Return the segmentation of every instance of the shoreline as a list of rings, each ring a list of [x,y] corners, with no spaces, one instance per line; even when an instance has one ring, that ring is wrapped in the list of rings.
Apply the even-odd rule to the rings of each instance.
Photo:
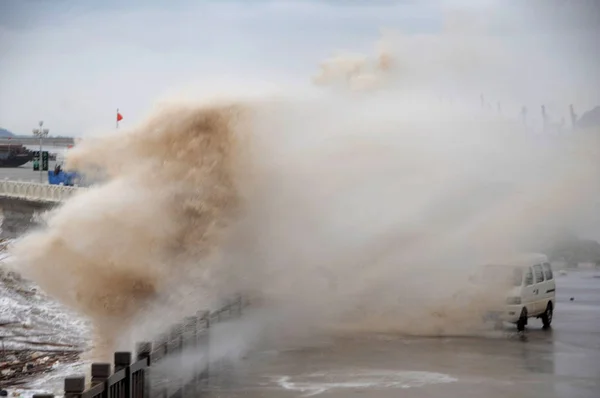
[[[27,389],[27,384],[36,379],[42,376],[53,372],[58,365],[65,364],[74,364],[80,360],[81,351],[63,350],[0,350],[2,357],[0,361],[0,389],[4,390],[16,388]]]

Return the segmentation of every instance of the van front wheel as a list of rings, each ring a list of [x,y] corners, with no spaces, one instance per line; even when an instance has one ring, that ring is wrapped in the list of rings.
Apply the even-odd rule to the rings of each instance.
[[[525,308],[523,308],[519,318],[516,324],[518,333],[519,332],[523,332],[525,329],[526,324],[527,326],[527,316],[528,318],[527,309]]]
[[[542,315],[541,318],[543,324],[543,328],[546,329],[550,328],[552,322],[553,316],[553,307],[551,302],[549,302],[545,311]]]

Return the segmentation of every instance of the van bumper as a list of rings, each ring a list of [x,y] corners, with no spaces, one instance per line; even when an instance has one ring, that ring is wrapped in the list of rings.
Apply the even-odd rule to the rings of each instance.
[[[520,317],[523,305],[506,305],[503,312],[502,319],[503,321],[507,322],[516,323]]]
[[[484,321],[500,321],[512,323],[516,323],[521,315],[522,305],[506,305],[505,307],[496,311],[491,311],[487,313],[484,317]]]

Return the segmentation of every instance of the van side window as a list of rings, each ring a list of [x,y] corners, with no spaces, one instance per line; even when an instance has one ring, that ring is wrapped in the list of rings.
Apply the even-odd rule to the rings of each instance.
[[[551,266],[549,263],[544,263],[543,265],[545,277],[546,280],[552,280],[553,278],[553,274]]]
[[[525,285],[528,286],[532,285],[534,282],[533,278],[533,274],[531,268],[527,268],[527,270],[525,276]]]
[[[544,273],[541,265],[539,264],[537,264],[533,266],[535,277],[536,283],[539,283],[544,281]]]

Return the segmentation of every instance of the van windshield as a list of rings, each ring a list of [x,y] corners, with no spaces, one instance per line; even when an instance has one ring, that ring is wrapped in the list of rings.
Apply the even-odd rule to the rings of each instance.
[[[523,272],[522,268],[518,267],[514,267],[502,265],[488,265],[485,270],[484,274],[486,279],[499,281],[502,280],[507,281],[512,286],[521,286],[523,278]]]
[[[512,277],[513,286],[520,286],[522,285],[523,275],[523,270],[520,268],[514,268],[513,271],[513,279]]]

